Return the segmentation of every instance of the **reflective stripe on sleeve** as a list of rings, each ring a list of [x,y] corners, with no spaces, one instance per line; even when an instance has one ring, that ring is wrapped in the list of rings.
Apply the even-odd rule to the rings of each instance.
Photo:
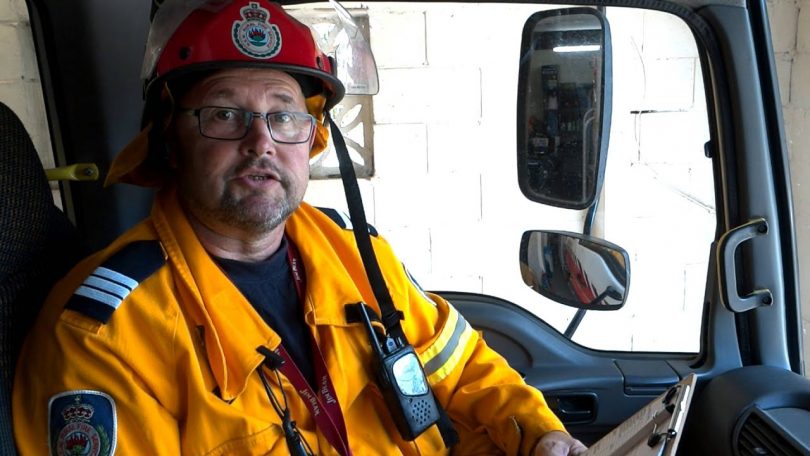
[[[424,362],[425,373],[430,383],[434,384],[446,378],[457,366],[464,352],[466,346],[473,334],[473,329],[458,311],[451,307],[448,319],[436,341],[422,353],[421,357]]]

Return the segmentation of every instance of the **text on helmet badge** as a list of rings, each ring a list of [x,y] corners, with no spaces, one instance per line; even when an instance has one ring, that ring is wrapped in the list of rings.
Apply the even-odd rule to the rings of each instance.
[[[267,9],[260,7],[258,3],[252,2],[239,10],[243,20],[234,22],[232,30],[232,38],[235,45],[242,53],[253,58],[266,59],[272,58],[279,54],[282,44],[282,38],[278,27],[274,24],[269,23],[270,13]]]

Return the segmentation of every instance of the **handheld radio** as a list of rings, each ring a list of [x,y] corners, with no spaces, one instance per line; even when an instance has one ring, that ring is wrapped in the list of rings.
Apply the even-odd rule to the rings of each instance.
[[[410,344],[405,344],[387,335],[375,331],[371,323],[365,304],[359,303],[360,312],[375,354],[372,367],[377,379],[377,383],[383,394],[384,399],[402,437],[407,440],[412,441],[432,425],[437,423],[441,418],[435,399],[415,350]]]

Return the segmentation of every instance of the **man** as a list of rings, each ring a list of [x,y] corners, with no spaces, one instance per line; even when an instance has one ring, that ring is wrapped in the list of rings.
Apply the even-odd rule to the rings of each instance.
[[[351,233],[336,215],[301,203],[308,181],[308,159],[325,147],[324,114],[344,93],[327,57],[317,50],[309,30],[286,14],[280,6],[261,0],[216,1],[190,12],[166,1],[154,19],[147,49],[147,128],[116,158],[107,180],[160,186],[150,217],[80,264],[54,288],[20,357],[13,396],[16,442],[22,454],[213,454],[448,454],[436,425],[409,442],[401,436],[372,372],[372,349],[356,303],[366,303],[371,314],[380,314]],[[518,374],[484,343],[451,305],[439,297],[425,294],[411,280],[384,240],[375,236],[372,242],[392,298],[404,317],[402,328],[419,355],[435,396],[461,439],[452,449],[457,454],[579,455],[585,448],[566,433],[537,390],[525,385]]]

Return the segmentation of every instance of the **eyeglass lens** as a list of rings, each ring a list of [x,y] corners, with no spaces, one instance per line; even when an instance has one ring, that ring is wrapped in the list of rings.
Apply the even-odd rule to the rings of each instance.
[[[308,141],[312,133],[314,123],[314,119],[310,114],[304,113],[283,111],[266,113],[258,113],[236,108],[209,106],[197,109],[201,132],[204,136],[217,139],[240,139],[246,136],[254,117],[259,117],[265,120],[273,140],[282,143],[294,144]]]

